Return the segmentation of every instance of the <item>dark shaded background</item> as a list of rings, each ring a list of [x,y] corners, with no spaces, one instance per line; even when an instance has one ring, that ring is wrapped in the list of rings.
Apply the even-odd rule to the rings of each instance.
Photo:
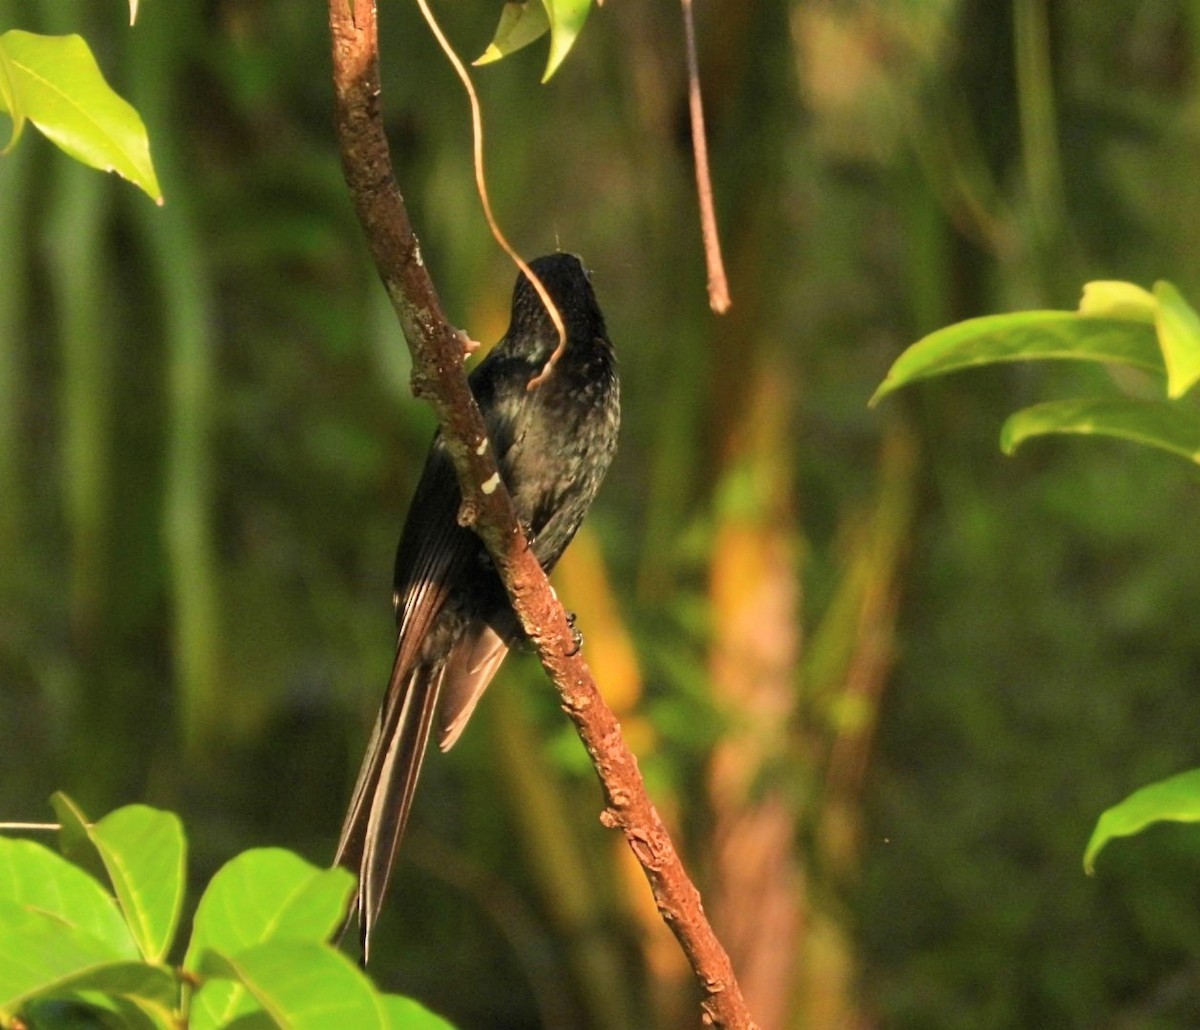
[[[1200,566],[1194,541],[1196,474],[1185,463],[1111,442],[1043,441],[1006,460],[994,443],[1002,416],[1028,401],[1104,388],[1102,371],[1052,367],[995,370],[920,386],[868,411],[865,401],[904,345],[951,320],[1020,307],[1073,307],[1086,279],[1171,280],[1200,302],[1200,4],[1183,0],[709,1],[697,10],[714,173],[735,308],[724,320],[707,313],[687,133],[679,11],[670,4],[609,0],[552,83],[540,86],[544,42],[475,75],[485,108],[492,200],[509,235],[527,257],[562,247],[585,255],[621,357],[626,408],[621,453],[591,520],[556,576],[665,815],[675,827],[764,1027],[1180,1027],[1200,1024],[1200,837],[1170,826],[1110,848],[1093,880],[1082,876],[1081,852],[1098,812],[1144,782],[1200,764],[1196,708]],[[283,0],[149,0],[131,31],[122,2],[0,0],[0,28],[85,32],[113,83],[143,111],[168,203],[160,211],[127,185],[78,167],[31,134],[0,165],[0,790],[6,818],[45,819],[49,793],[64,788],[95,815],[134,799],[177,809],[186,817],[197,885],[239,848],[275,843],[327,862],[391,657],[391,554],[433,424],[407,391],[408,361],[346,198],[334,149],[324,6]],[[468,1027],[685,1027],[697,1018],[686,971],[622,845],[599,826],[596,783],[534,660],[512,660],[453,755],[429,761],[373,973]],[[486,342],[503,333],[513,273],[486,233],[472,185],[466,100],[411,3],[382,3],[385,108],[401,183],[450,317]],[[458,49],[471,57],[488,43],[498,4],[438,5]]]

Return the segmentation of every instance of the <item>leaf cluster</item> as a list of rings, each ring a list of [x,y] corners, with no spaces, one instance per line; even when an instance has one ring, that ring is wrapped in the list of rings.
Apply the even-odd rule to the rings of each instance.
[[[186,879],[186,837],[178,816],[143,805],[128,805],[93,823],[62,793],[52,799],[60,820],[62,856],[33,841],[0,837],[0,1027],[79,1025],[157,1030],[282,1027],[423,1028],[445,1030],[450,1025],[409,999],[380,992],[360,969],[328,942],[343,922],[354,879],[345,869],[318,869],[291,852],[274,848],[252,849],[232,859],[215,874],[199,901],[182,961],[170,961],[183,908]]]
[[[1187,397],[1200,380],[1200,316],[1171,282],[1157,281],[1152,292],[1128,282],[1103,281],[1086,284],[1078,311],[1027,311],[971,319],[936,331],[911,345],[894,363],[871,400],[872,405],[891,392],[916,381],[972,367],[1016,361],[1063,359],[1095,362],[1145,371],[1165,384],[1165,400],[1117,396],[1052,400],[1021,409],[1007,419],[1001,431],[1001,448],[1009,455],[1028,438],[1050,434],[1093,434],[1131,440],[1200,463],[1200,412]],[[1158,821],[1200,822],[1200,772],[1197,768],[1139,789],[1101,815],[1085,848],[1083,864],[1090,875],[1099,852],[1114,838],[1134,835]]]
[[[1129,282],[1096,282],[1086,285],[1078,311],[1028,311],[970,319],[934,332],[912,345],[897,359],[873,397],[872,404],[901,387],[923,379],[978,366],[1019,361],[1062,359],[1093,362],[1136,369],[1165,381],[1165,400],[1114,396],[1047,401],[1021,410],[1009,417],[1001,431],[1001,448],[1010,455],[1028,438],[1049,434],[1093,434],[1133,440],[1200,463],[1200,410],[1184,399],[1200,379],[1200,316],[1171,283],[1160,280],[1151,293]]]
[[[495,62],[523,48],[549,32],[550,36],[550,51],[542,82],[549,81],[576,42],[592,6],[592,0],[525,0],[505,3],[492,41],[484,52],[474,63],[480,65]]]

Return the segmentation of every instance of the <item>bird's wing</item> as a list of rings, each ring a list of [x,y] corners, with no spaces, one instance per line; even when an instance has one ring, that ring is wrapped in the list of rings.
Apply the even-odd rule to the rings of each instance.
[[[516,622],[509,611],[489,623],[474,621],[455,647],[446,665],[439,717],[439,749],[448,751],[459,738],[478,702],[509,650],[509,643],[516,635]]]
[[[440,612],[451,589],[463,580],[471,565],[481,559],[482,545],[475,533],[457,524],[461,496],[452,464],[439,433],[435,438],[423,472],[411,503],[396,555],[393,584],[397,629],[397,654],[409,664],[415,661],[428,632]]]

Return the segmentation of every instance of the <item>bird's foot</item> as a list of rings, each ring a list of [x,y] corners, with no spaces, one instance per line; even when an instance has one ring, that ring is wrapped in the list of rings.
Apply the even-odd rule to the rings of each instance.
[[[464,356],[470,356],[480,349],[481,345],[478,341],[474,341],[464,330],[458,329],[456,332],[457,337],[463,349]]]
[[[568,626],[572,635],[573,645],[571,650],[567,652],[566,657],[573,657],[579,653],[583,647],[584,639],[582,632],[576,626],[577,617],[576,613],[568,611],[566,614]]]

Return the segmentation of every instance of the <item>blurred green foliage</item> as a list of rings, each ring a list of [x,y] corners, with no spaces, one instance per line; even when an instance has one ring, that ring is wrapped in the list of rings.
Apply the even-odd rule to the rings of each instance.
[[[1078,858],[1097,813],[1138,786],[1200,763],[1195,717],[1200,559],[1185,528],[1198,488],[1185,464],[1111,443],[1040,440],[1009,461],[994,446],[1002,417],[1035,397],[1080,395],[1100,368],[1009,368],[923,385],[872,413],[865,402],[909,342],[954,320],[1017,308],[1074,307],[1084,280],[1172,278],[1186,297],[1200,297],[1200,10],[1188,0],[889,0],[718,2],[696,10],[714,174],[735,310],[722,322],[707,313],[687,135],[679,13],[670,5],[606,4],[548,86],[536,45],[475,73],[486,115],[492,200],[511,240],[529,257],[561,246],[586,256],[623,366],[625,413],[621,452],[590,521],[641,665],[646,769],[704,886],[712,865],[708,753],[740,720],[714,686],[708,582],[718,521],[760,502],[730,463],[731,443],[754,424],[763,372],[783,390],[771,453],[787,503],[770,512],[798,553],[800,643],[843,598],[854,528],[881,498],[880,437],[902,423],[922,448],[906,477],[918,511],[899,557],[896,635],[849,854],[817,848],[827,699],[804,697],[750,788],[791,798],[810,907],[836,920],[849,944],[858,1016],[885,1027],[1178,1026],[1200,1022],[1200,841],[1156,829],[1115,849],[1091,880]],[[327,861],[389,663],[391,552],[432,430],[429,413],[407,395],[407,358],[345,197],[333,141],[324,12],[282,0],[147,3],[130,31],[120,5],[2,0],[0,28],[84,32],[112,83],[145,117],[166,208],[25,139],[0,169],[0,790],[6,818],[40,818],[49,792],[64,788],[93,811],[140,799],[184,814],[197,884],[237,849],[272,843]],[[531,660],[515,660],[477,720],[450,758],[430,760],[379,944],[376,978],[468,1027],[673,1025],[633,885],[614,860],[591,774],[566,749],[553,696]],[[489,239],[473,191],[465,98],[410,3],[382,6],[384,108],[400,181],[450,317],[485,343],[502,334],[513,273]],[[569,881],[531,858],[529,779],[504,769],[522,726],[549,833],[568,850]],[[438,11],[461,54],[482,53],[495,27],[495,7],[469,3]],[[572,601],[588,638],[588,599]]]

